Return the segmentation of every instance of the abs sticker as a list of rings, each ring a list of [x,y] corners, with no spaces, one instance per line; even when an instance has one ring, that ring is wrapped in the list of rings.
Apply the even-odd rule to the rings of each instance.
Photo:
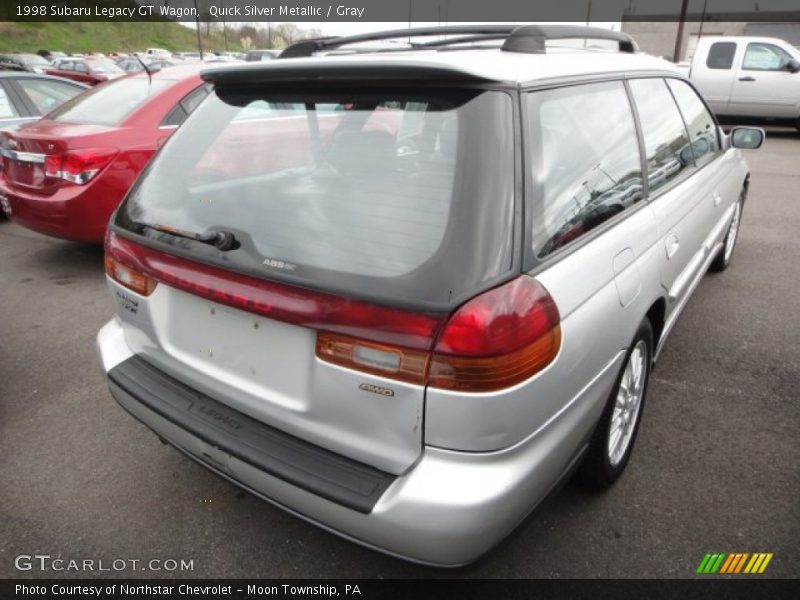
[[[291,271],[295,271],[297,267],[296,264],[287,262],[282,260],[270,258],[266,258],[262,263],[263,265],[267,267],[285,270]]]

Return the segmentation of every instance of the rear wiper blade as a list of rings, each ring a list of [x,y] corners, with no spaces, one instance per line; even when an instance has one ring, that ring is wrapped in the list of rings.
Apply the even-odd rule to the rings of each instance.
[[[175,236],[184,238],[214,246],[222,251],[227,251],[239,248],[240,244],[232,232],[220,229],[210,229],[201,233],[192,232],[166,225],[137,222],[135,225]]]

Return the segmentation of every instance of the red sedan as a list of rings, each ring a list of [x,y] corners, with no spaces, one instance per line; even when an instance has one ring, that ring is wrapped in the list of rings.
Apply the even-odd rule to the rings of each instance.
[[[0,180],[0,204],[12,220],[25,227],[52,236],[81,242],[102,243],[109,218],[153,154],[209,92],[209,87],[199,78],[200,66],[190,65],[153,73],[151,82],[145,73],[128,76],[96,87],[66,103],[40,120],[0,134],[3,176]]]
[[[77,81],[91,86],[124,76],[126,73],[111,60],[104,57],[68,57],[59,59],[54,62],[53,66],[45,69],[47,74]]]

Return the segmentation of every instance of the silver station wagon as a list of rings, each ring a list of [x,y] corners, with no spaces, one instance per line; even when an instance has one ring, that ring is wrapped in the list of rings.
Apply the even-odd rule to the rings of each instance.
[[[469,564],[499,542],[562,481],[573,475],[592,488],[605,488],[619,477],[632,454],[652,367],[676,319],[707,270],[723,271],[731,262],[750,176],[740,148],[759,147],[763,131],[739,127],[726,136],[692,86],[666,62],[642,54],[624,33],[571,26],[491,26],[433,28],[300,42],[274,61],[206,71],[203,76],[215,89],[155,157],[112,219],[106,239],[106,273],[117,314],[97,335],[100,359],[116,402],[165,441],[224,478],[309,521],[364,545],[414,561],[443,566]],[[589,50],[557,41],[568,38],[594,38],[612,48]],[[412,39],[413,44],[384,44],[388,38]]]

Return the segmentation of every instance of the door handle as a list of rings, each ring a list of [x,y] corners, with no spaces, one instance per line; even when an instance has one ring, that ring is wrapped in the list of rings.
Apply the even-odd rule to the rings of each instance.
[[[741,77],[737,80],[739,81],[744,82],[754,82],[757,80],[756,79],[750,76],[746,76],[745,77]]]
[[[665,237],[665,242],[666,256],[668,260],[672,258],[677,252],[679,248],[679,240],[677,236],[673,233]]]

